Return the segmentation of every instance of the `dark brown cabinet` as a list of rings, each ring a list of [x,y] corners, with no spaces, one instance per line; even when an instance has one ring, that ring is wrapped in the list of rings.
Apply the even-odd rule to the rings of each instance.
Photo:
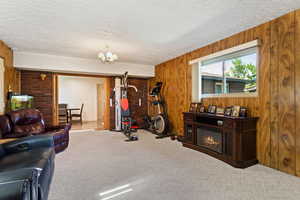
[[[185,123],[185,141],[189,143],[193,144],[194,139],[193,137],[194,127],[192,123]]]
[[[256,126],[258,118],[242,117],[229,117],[203,113],[198,113],[184,112],[184,136],[181,140],[184,146],[210,155],[231,165],[238,168],[245,168],[255,164],[258,162],[256,158]]]

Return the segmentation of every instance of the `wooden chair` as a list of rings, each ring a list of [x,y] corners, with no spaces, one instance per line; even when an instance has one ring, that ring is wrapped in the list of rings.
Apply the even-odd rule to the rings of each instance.
[[[69,119],[68,121],[69,117],[67,109],[68,105],[69,104],[60,104],[58,105],[59,111],[59,124],[64,124],[68,123]]]
[[[80,122],[82,125],[82,115],[84,104],[81,105],[80,113],[79,114],[73,113],[75,114],[71,113],[70,118],[70,119],[72,123],[74,116],[76,118],[80,118]]]

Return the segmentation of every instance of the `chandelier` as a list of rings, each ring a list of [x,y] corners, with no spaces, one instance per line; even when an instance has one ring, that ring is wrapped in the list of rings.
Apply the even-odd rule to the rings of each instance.
[[[115,54],[114,54],[110,51],[108,51],[108,46],[106,46],[106,50],[107,49],[105,52],[101,52],[98,54],[98,58],[104,63],[111,63],[117,60],[118,60],[118,56]]]

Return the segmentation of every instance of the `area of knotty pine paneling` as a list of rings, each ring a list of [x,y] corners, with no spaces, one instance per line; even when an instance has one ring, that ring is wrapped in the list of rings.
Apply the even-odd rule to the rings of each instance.
[[[300,73],[300,13],[298,10],[295,14],[295,93],[296,113],[296,133],[295,137],[296,141],[296,175],[300,177],[300,122]]]
[[[278,56],[278,98],[278,147],[279,151],[278,156],[278,168],[283,171],[287,172],[291,174],[295,174],[295,168],[296,164],[295,157],[295,101],[295,56],[294,48],[295,40],[294,41],[295,33],[295,12],[286,15],[277,19],[277,23],[270,28],[276,28],[278,32],[277,41],[278,39],[278,53],[273,56]]]
[[[0,57],[4,59],[5,74],[4,75],[4,90],[5,88],[4,94],[6,95],[10,85],[14,92],[19,92],[20,90],[20,74],[13,66],[13,52],[4,42],[0,40]]]
[[[278,62],[279,64],[278,51],[279,43],[278,38],[277,40],[279,34],[278,31],[278,20],[276,19],[271,22],[271,44],[270,48],[271,54],[270,68],[270,72],[272,75],[270,80],[272,87],[270,87],[271,96],[270,99],[270,111],[271,109],[270,115],[270,119],[271,137],[271,141],[270,143],[271,147],[270,152],[271,156],[271,163],[270,163],[272,167],[278,169],[278,156],[279,150],[278,146],[279,124],[278,125],[279,117],[279,106],[278,97],[279,93],[278,91],[279,85],[278,78],[279,80],[279,76],[278,72],[279,68]]]
[[[259,96],[256,98],[212,98],[202,99],[205,105],[213,104],[219,106],[241,105],[248,107],[250,115],[259,117],[257,137],[257,156],[260,163],[282,171],[300,176],[300,123],[296,123],[300,120],[300,85],[300,11],[295,11],[266,23],[234,35],[158,65],[155,67],[155,77],[148,82],[150,88],[154,85],[156,81],[162,81],[165,85],[162,94],[167,103],[168,113],[173,132],[175,132],[179,135],[183,135],[183,126],[182,111],[187,111],[191,100],[191,66],[188,65],[189,61],[222,50],[257,39],[261,41],[259,56]],[[149,107],[150,115],[152,110]]]
[[[254,37],[260,38],[261,45],[259,49],[259,95],[258,102],[255,102],[258,110],[255,110],[253,115],[259,116],[259,120],[257,130],[258,130],[257,135],[257,156],[260,162],[265,165],[270,166],[270,139],[271,135],[270,122],[270,81],[271,77],[270,70],[270,22],[256,28],[254,32]]]

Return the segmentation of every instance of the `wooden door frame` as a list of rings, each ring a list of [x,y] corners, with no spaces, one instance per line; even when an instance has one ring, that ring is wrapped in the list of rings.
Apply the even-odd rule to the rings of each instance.
[[[104,86],[105,95],[106,99],[105,102],[104,119],[103,118],[104,124],[104,128],[105,130],[109,130],[110,128],[110,104],[111,88],[111,79],[112,79],[111,77],[107,77],[106,79],[105,77],[103,88]]]
[[[53,86],[52,90],[53,96],[53,100],[52,111],[53,115],[52,117],[53,121],[53,125],[59,125],[58,112],[58,83],[59,85],[58,80],[58,75],[54,73],[53,76],[53,84],[52,82]]]
[[[86,77],[97,78],[101,78],[104,80],[103,89],[104,87],[105,96],[105,100],[104,119],[103,118],[104,125],[104,129],[109,130],[110,128],[110,106],[111,86],[111,82],[112,76],[93,75],[87,74],[81,74],[63,73],[54,73],[53,76],[53,109],[52,107],[53,113],[53,117],[52,115],[54,125],[57,125],[59,120],[58,119],[58,100],[59,96],[58,91],[59,85],[58,76],[73,76]]]
[[[100,83],[96,85],[97,89],[97,121],[99,122],[101,118],[101,122],[104,122],[104,110],[106,109],[103,109],[103,104],[104,102],[104,106],[105,108],[105,103],[106,99],[105,96],[104,83],[100,84]]]

